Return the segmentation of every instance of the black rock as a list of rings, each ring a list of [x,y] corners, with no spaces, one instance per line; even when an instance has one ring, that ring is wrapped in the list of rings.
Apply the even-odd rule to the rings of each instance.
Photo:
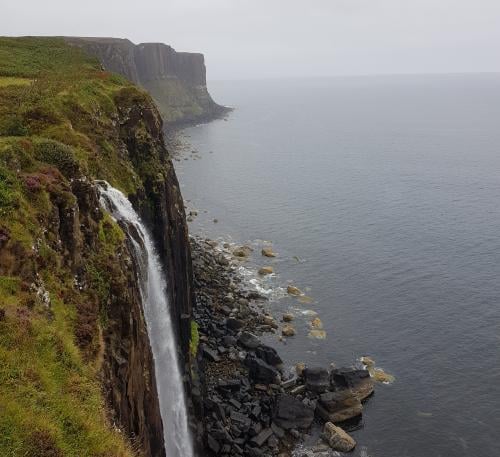
[[[274,422],[280,427],[286,430],[293,429],[306,429],[310,427],[314,417],[314,410],[291,395],[285,394],[278,395],[278,398],[274,418]]]
[[[306,368],[303,373],[305,380],[306,389],[310,391],[318,393],[322,393],[326,391],[330,386],[330,376],[328,370],[321,368]]]
[[[277,437],[282,438],[285,436],[285,431],[274,422],[272,422],[271,427],[271,428],[273,431],[273,432]]]
[[[227,347],[232,347],[236,345],[237,344],[237,340],[235,337],[227,335],[229,336],[223,336],[223,344]]]
[[[268,428],[263,430],[257,435],[251,439],[251,442],[259,447],[263,447],[262,446],[273,434],[272,428]]]
[[[207,437],[207,443],[209,448],[216,454],[218,454],[220,449],[220,445],[218,441],[211,435],[213,434],[208,434]]]
[[[259,338],[255,335],[249,332],[245,331],[243,332],[242,332],[238,340],[239,344],[248,349],[255,349],[261,344]]]
[[[216,362],[220,361],[220,359],[216,352],[205,345],[202,346],[202,351],[203,357],[211,361]]]
[[[275,349],[266,345],[262,345],[256,348],[256,356],[263,360],[268,364],[274,366],[278,366],[283,364],[282,360]]]
[[[243,323],[242,321],[235,318],[231,318],[231,317],[226,320],[226,327],[231,330],[235,331],[238,330],[243,327]]]
[[[251,355],[247,355],[247,358],[245,359],[245,363],[249,370],[249,376],[255,383],[270,384],[275,383],[279,373],[278,370],[261,359],[255,357]]]

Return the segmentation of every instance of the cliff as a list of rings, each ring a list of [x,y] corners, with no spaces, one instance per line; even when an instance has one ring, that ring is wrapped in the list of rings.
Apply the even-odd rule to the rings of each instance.
[[[160,457],[165,455],[153,360],[137,283],[137,273],[123,230],[100,208],[94,179],[103,179],[127,194],[152,231],[167,272],[171,300],[181,341],[179,351],[188,363],[192,295],[191,262],[183,204],[173,166],[164,144],[160,113],[149,95],[123,78],[102,69],[98,60],[59,38],[0,38],[0,456],[133,456]]]
[[[144,43],[137,45],[128,40],[111,38],[64,38],[70,44],[81,47],[87,52],[97,57],[105,69],[121,75],[134,83],[143,87],[151,94],[158,106],[165,122],[169,124],[176,124],[200,122],[209,120],[222,115],[228,110],[213,101],[207,89],[204,55],[196,53],[177,52],[170,46],[160,43]]]

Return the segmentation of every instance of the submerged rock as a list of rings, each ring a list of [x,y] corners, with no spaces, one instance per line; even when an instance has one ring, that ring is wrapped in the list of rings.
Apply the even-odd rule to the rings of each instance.
[[[381,368],[375,367],[375,361],[371,358],[367,356],[363,356],[360,360],[366,367],[371,377],[377,382],[388,384],[394,382],[395,379],[393,375],[387,373]]]
[[[290,324],[285,324],[282,329],[282,335],[287,337],[294,336],[296,333],[296,331],[294,327]]]
[[[317,317],[313,319],[310,324],[312,329],[321,329],[323,328],[323,324],[320,318],[318,317]]]
[[[330,422],[326,422],[323,433],[323,438],[329,445],[333,449],[337,451],[344,452],[348,452],[353,450],[356,445],[356,441],[341,428],[336,426]]]
[[[262,256],[269,257],[276,257],[276,255],[273,251],[271,247],[264,247],[261,252]]]
[[[326,332],[327,331],[314,329],[310,331],[308,335],[310,338],[321,339],[326,339]]]
[[[251,247],[244,245],[246,246],[241,246],[234,249],[233,251],[233,255],[240,258],[245,258],[251,255],[252,249]]]
[[[265,267],[261,267],[258,271],[258,274],[263,276],[264,275],[268,275],[273,273],[274,272],[273,267],[269,266],[263,266]]]
[[[376,382],[386,383],[387,384],[391,383],[395,380],[394,376],[386,372],[380,368],[375,368],[372,373],[370,373],[373,378]]]
[[[298,296],[302,295],[302,291],[298,288],[292,285],[288,285],[287,288],[287,293],[294,296]]]

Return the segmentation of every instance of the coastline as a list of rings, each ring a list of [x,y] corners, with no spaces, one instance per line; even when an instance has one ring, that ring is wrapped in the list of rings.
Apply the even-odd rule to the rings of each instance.
[[[246,256],[238,256],[245,247],[194,236],[190,236],[196,304],[193,309],[198,343],[193,354],[197,362],[192,398],[199,420],[198,438],[213,455],[263,456],[267,455],[292,456],[329,456],[333,451],[352,450],[355,445],[355,441],[332,423],[339,424],[346,430],[355,430],[363,409],[362,404],[373,394],[374,382],[367,370],[354,367],[314,367],[300,361],[294,366],[285,366],[277,350],[260,340],[265,335],[278,332],[284,336],[286,329],[293,325],[293,316],[283,316],[280,320],[270,314],[267,297],[249,288],[249,283],[241,274],[240,267]]]

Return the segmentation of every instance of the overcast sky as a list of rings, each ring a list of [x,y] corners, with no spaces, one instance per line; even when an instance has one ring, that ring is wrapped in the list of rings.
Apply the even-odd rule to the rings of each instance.
[[[64,35],[125,37],[137,42],[158,41],[168,43],[178,50],[205,53],[209,79],[248,79],[252,78],[322,76],[352,74],[461,72],[500,71],[500,0],[135,0],[0,0],[0,35]]]

